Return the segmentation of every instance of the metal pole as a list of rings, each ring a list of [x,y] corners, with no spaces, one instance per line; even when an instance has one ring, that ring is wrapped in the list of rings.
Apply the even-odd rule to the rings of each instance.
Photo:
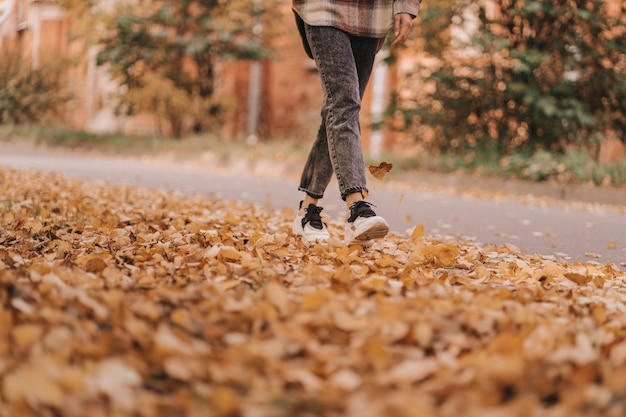
[[[386,104],[386,100],[388,76],[388,66],[385,60],[389,54],[388,49],[383,49],[378,56],[379,61],[375,68],[373,76],[372,87],[371,118],[373,126],[370,141],[370,156],[375,159],[381,156],[384,140],[384,135],[382,125]]]
[[[256,61],[251,63],[249,77],[248,106],[247,131],[247,142],[252,145],[258,143],[258,132],[260,113],[261,89],[262,67],[260,62]],[[262,29],[262,23],[260,17],[261,8],[262,4],[262,0],[254,0],[255,23],[253,27],[253,34],[257,42],[259,42]]]

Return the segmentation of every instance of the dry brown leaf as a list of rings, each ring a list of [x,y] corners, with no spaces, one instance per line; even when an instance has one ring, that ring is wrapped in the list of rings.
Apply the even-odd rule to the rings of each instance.
[[[64,394],[61,387],[48,377],[44,372],[29,365],[24,365],[3,377],[3,395],[10,404],[21,400],[25,400],[31,402],[35,405],[40,405],[56,407],[60,407],[64,400]]]
[[[429,347],[433,341],[434,333],[433,327],[429,323],[421,322],[414,325],[413,330],[413,334],[416,341],[420,347],[425,348]]]
[[[354,331],[365,329],[369,324],[368,320],[364,317],[356,317],[344,311],[338,311],[333,316],[333,322],[335,326],[339,329],[349,332]]]
[[[112,358],[104,361],[98,365],[96,372],[93,378],[93,383],[98,391],[108,396],[115,406],[120,408],[121,410],[131,412],[135,410],[137,400],[133,389],[141,385],[142,379],[140,374],[125,363],[119,359]]]
[[[282,315],[286,315],[289,309],[289,297],[287,292],[284,287],[279,284],[275,282],[271,282],[266,285],[265,290],[265,295],[267,299],[278,311]]]
[[[327,289],[321,288],[323,289],[318,290],[307,295],[303,300],[299,308],[304,311],[315,311],[323,307],[326,302],[333,296],[333,292]]]
[[[394,366],[387,372],[382,375],[379,382],[383,385],[393,384],[391,385],[409,385],[427,378],[435,373],[440,368],[437,360],[429,358],[427,359],[408,359]]]
[[[392,169],[393,165],[393,164],[385,162],[381,162],[378,166],[374,166],[372,165],[368,167],[369,171],[376,179],[381,180],[382,180],[387,173]]]
[[[306,392],[315,393],[319,392],[323,386],[323,381],[317,376],[308,370],[301,368],[294,368],[288,369],[285,373],[285,379],[290,382],[294,383],[298,383],[302,385]]]
[[[346,391],[353,391],[359,388],[362,384],[362,379],[359,374],[350,369],[341,369],[333,374],[329,379],[329,383],[332,387]]]
[[[234,390],[228,387],[218,386],[212,390],[211,401],[219,415],[230,416],[238,414],[241,407],[241,400],[239,394]]]
[[[441,266],[448,267],[453,266],[457,257],[458,257],[459,253],[458,247],[452,244],[445,244],[441,243],[439,244],[431,245],[427,245],[421,248],[421,252],[425,257],[428,262],[433,262]]]
[[[14,346],[21,351],[24,351],[29,349],[39,340],[42,335],[44,330],[41,325],[31,324],[25,324],[14,327],[12,333]]]

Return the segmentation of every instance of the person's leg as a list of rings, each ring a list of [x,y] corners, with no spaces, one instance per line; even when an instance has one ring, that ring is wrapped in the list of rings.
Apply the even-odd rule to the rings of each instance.
[[[322,199],[334,172],[328,149],[328,146],[325,121],[322,119],[316,138],[310,150],[300,178],[300,184],[298,189],[306,193],[306,198],[310,201]]]
[[[354,97],[353,101],[360,104],[360,97],[358,85],[358,76],[351,53],[350,38],[346,33],[333,28],[313,28],[299,21],[299,29],[303,39],[305,50],[316,61],[324,93],[320,125],[316,139],[313,144],[302,172],[299,189],[306,193],[305,197],[300,206],[292,227],[294,234],[302,236],[305,241],[320,240],[326,240],[327,232],[321,219],[320,214],[321,208],[317,206],[319,199],[323,198],[326,189],[333,175],[336,171],[336,165],[331,157],[334,147],[329,146],[328,136],[337,137],[332,131],[334,124],[333,113],[339,111],[332,108],[336,101],[335,97],[343,97],[345,93],[337,94],[331,93],[336,86],[329,88],[328,77],[333,77],[335,72],[333,66],[338,58],[326,54],[328,48],[324,44],[331,45],[343,44],[341,49],[347,56],[340,61],[352,62],[352,68],[348,71],[352,74],[347,85],[348,89]],[[361,154],[359,137],[359,151],[348,149],[339,151],[357,155]],[[343,181],[339,180],[341,191],[345,188]],[[354,191],[360,192],[361,187],[354,187]],[[315,41],[315,48],[310,44]],[[344,177],[339,173],[338,179]],[[362,187],[366,186],[363,179]],[[357,137],[355,134],[347,137]],[[313,30],[316,34],[311,36]]]
[[[351,36],[351,43],[358,77],[360,100],[362,100],[372,72],[376,53],[378,52],[384,43],[384,38],[372,40],[373,39]],[[363,200],[363,193],[359,191],[346,195],[345,199],[348,208],[358,201]]]
[[[372,239],[383,237],[388,233],[389,229],[388,223],[380,216],[376,215],[372,208],[372,204],[364,201],[363,193],[360,191],[346,195],[345,199],[348,209],[348,214],[345,226],[345,243],[349,245],[354,244],[358,244],[364,246],[368,246],[372,243]],[[373,69],[374,57],[384,42],[384,39],[373,40],[359,37],[351,37],[352,48],[358,75],[360,99],[362,99]]]
[[[292,225],[292,230],[295,235],[300,236],[307,242],[328,240],[329,236],[320,214],[323,208],[317,206],[318,199],[322,198],[333,172],[328,152],[328,147],[326,139],[326,129],[323,119],[316,139],[311,149],[306,163],[303,169],[300,182],[299,190],[305,191],[305,198],[300,203],[299,209]],[[305,31],[305,22],[295,13],[296,24],[306,53],[309,57],[313,58]]]
[[[375,55],[380,45],[380,40],[371,38],[358,38],[338,29],[330,27],[314,27],[306,25],[305,31],[310,48],[319,72],[324,95],[321,127],[303,174],[304,186],[308,182],[309,187],[300,187],[311,196],[320,198],[334,173],[338,181],[341,197],[345,200],[347,195],[367,190],[361,140],[360,117],[361,102],[373,65]]]
[[[376,53],[382,44],[382,39],[355,37],[335,28],[325,27],[313,27],[305,25],[306,42],[309,46],[319,71],[324,94],[321,125],[303,171],[299,189],[307,194],[294,225],[294,232],[305,229],[306,212],[317,210],[317,200],[322,198],[325,190],[334,172],[337,178],[342,198],[346,201],[350,212],[346,226],[346,242],[367,245],[370,239],[384,236],[388,231],[388,226],[385,220],[373,212],[370,204],[363,201],[366,190],[365,169],[361,142],[360,115],[361,101],[371,74]],[[298,220],[302,218],[302,227]]]

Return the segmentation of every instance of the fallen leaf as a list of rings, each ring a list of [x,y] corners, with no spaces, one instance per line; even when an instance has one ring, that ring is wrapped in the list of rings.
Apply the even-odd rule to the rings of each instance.
[[[49,378],[45,373],[27,364],[18,368],[7,375],[3,377],[3,395],[9,403],[14,403],[22,399],[37,405],[60,407],[64,400],[64,394],[59,385]]]
[[[134,388],[139,386],[142,381],[140,374],[129,366],[119,359],[108,359],[99,364],[94,377],[94,383],[99,391],[109,397],[115,406],[125,411],[132,411],[135,409],[137,400],[134,392]]]
[[[287,314],[289,307],[289,299],[288,294],[284,287],[279,284],[275,282],[271,282],[266,285],[265,290],[265,294],[269,302],[278,310],[281,315]]]
[[[332,387],[346,391],[353,391],[360,387],[362,383],[362,379],[357,373],[350,369],[341,369],[333,374],[329,379],[329,383]]]
[[[390,384],[397,385],[409,385],[427,378],[435,373],[439,368],[438,362],[434,359],[409,359],[394,366],[386,373],[381,376],[381,384],[386,385]]]

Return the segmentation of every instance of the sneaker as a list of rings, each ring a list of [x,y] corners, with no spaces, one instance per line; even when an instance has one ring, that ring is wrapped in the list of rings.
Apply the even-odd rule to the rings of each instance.
[[[345,231],[345,237],[344,241],[346,245],[358,244],[364,246],[371,246],[371,239],[382,238],[389,232],[389,225],[383,217],[377,215],[372,209],[372,204],[362,200],[351,204],[349,216],[346,222]]]
[[[306,242],[323,241],[328,241],[330,236],[322,219],[320,214],[323,208],[310,203],[307,208],[302,208],[302,202],[300,202],[300,208],[293,223],[292,228],[294,234],[302,237]]]

